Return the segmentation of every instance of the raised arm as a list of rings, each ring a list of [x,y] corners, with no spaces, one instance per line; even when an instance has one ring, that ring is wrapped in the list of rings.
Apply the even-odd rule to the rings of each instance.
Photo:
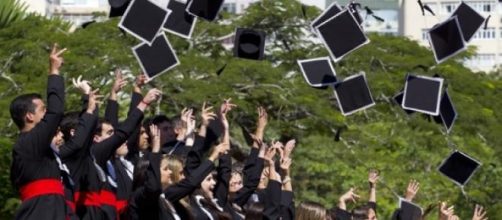
[[[95,143],[91,149],[96,161],[100,166],[105,167],[107,160],[114,154],[116,149],[122,145],[127,139],[135,128],[139,125],[143,117],[143,113],[149,104],[153,102],[159,98],[161,94],[161,91],[157,89],[151,89],[143,99],[137,107],[117,129],[115,129],[114,134],[108,138],[98,143]]]
[[[98,118],[94,113],[95,110],[101,96],[97,95],[97,90],[90,92],[89,97],[88,106],[86,110],[79,118],[79,120],[75,130],[74,135],[59,148],[59,155],[63,161],[67,158],[75,155],[87,146],[89,146],[92,138],[92,135],[96,126]]]
[[[217,198],[219,203],[220,207],[224,207],[226,204],[228,199],[229,183],[231,176],[231,158],[229,154],[227,154],[220,157],[219,164],[217,170],[217,182],[214,191],[215,198]],[[230,147],[229,127],[229,123],[227,119],[227,114],[235,105],[230,104],[230,100],[226,100],[224,106],[222,106],[222,110],[220,112],[220,119],[222,123],[224,130],[224,134],[223,138],[222,143]]]
[[[370,195],[369,202],[377,203],[376,202],[376,185],[379,178],[379,175],[377,171],[373,170],[369,172],[369,175],[368,180],[370,187]]]
[[[110,91],[110,96],[108,100],[106,109],[105,110],[105,119],[110,122],[112,126],[117,127],[119,122],[118,117],[119,106],[117,100],[117,93],[126,85],[127,81],[123,79],[122,73],[120,69],[116,69],[115,72],[115,77],[114,82]]]
[[[172,202],[175,202],[188,195],[198,188],[206,176],[209,175],[214,168],[214,162],[220,157],[226,154],[228,154],[229,146],[223,143],[214,148],[208,159],[203,161],[197,168],[182,180],[178,183],[174,185],[167,188],[164,193],[166,198],[167,199]]]
[[[47,88],[47,105],[45,114],[41,121],[31,128],[27,134],[32,137],[30,140],[34,140],[37,144],[27,145],[32,147],[31,149],[27,149],[30,153],[41,154],[51,151],[50,144],[57,131],[58,126],[64,115],[65,94],[64,79],[58,74],[63,63],[63,59],[61,56],[66,50],[66,48],[59,50],[57,44],[54,44],[49,58],[50,65]]]
[[[266,191],[267,196],[263,202],[265,207],[264,210],[263,219],[267,219],[274,220],[279,219],[280,215],[281,193],[281,179],[279,173],[276,172],[275,165],[275,160],[267,158],[267,162],[269,171],[269,182],[267,186]],[[277,150],[272,147],[271,150]]]

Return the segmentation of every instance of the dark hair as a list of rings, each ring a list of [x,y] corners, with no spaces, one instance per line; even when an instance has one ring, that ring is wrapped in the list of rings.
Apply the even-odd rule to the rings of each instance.
[[[323,205],[316,202],[310,201],[307,201],[300,203],[296,209],[295,218],[295,219],[300,220],[323,220],[332,219],[329,217],[331,217],[329,213]]]
[[[157,115],[153,117],[151,121],[152,124],[159,125],[161,123],[166,122],[170,123],[168,122],[170,121],[168,117],[164,115]]]
[[[251,203],[248,207],[246,211],[245,220],[262,220],[263,218],[264,205],[263,204],[259,202],[254,202],[256,203]]]
[[[170,125],[171,124],[173,129],[176,129],[184,127],[183,121],[181,120],[181,116],[179,115],[172,117],[170,121]]]
[[[146,175],[147,169],[150,165],[150,161],[144,157],[141,157],[137,162],[134,169],[133,173],[132,192],[141,186],[143,186],[146,180]]]
[[[10,107],[10,111],[11,117],[12,119],[19,129],[23,129],[25,127],[25,123],[24,119],[26,115],[28,112],[33,113],[35,112],[36,106],[33,102],[33,100],[38,99],[42,99],[41,95],[35,93],[31,93],[29,94],[25,94],[18,96],[11,102]]]
[[[223,220],[231,220],[232,218],[230,214],[229,213],[220,211],[213,202],[202,190],[200,186],[192,193],[191,199],[195,200],[195,195],[199,195],[203,197],[204,198],[200,200],[201,205],[205,208],[208,209],[211,214],[215,215],[216,219]],[[213,172],[208,175],[216,175],[216,172]]]
[[[352,214],[353,220],[364,220],[368,219],[369,211],[374,208],[370,207],[372,206],[366,205],[362,205],[364,206],[360,206],[352,210]]]
[[[102,131],[103,125],[104,124],[108,124],[113,126],[111,122],[109,120],[102,118],[99,119],[94,132],[95,135],[100,135]]]
[[[76,111],[71,112],[65,113],[65,114],[61,122],[60,123],[60,129],[63,134],[63,137],[64,141],[69,141],[72,136],[71,134],[71,130],[75,129],[77,126],[79,122],[79,115],[80,113]]]

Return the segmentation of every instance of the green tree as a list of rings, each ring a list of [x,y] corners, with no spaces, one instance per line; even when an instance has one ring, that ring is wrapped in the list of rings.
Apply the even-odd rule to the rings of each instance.
[[[238,16],[226,14],[218,21],[211,23],[199,20],[192,38],[188,40],[167,34],[179,58],[180,65],[154,80],[151,84],[162,89],[165,93],[158,109],[169,116],[177,115],[185,105],[199,108],[204,100],[214,105],[229,96],[240,106],[230,116],[233,142],[239,150],[248,151],[238,124],[254,129],[257,105],[265,106],[269,112],[270,122],[265,135],[267,140],[295,137],[298,141],[293,164],[293,184],[297,201],[310,200],[321,202],[329,207],[336,205],[337,198],[353,185],[363,191],[363,198],[368,198],[365,193],[367,173],[370,168],[381,170],[382,182],[377,189],[379,218],[387,219],[397,204],[396,194],[403,194],[408,180],[412,178],[420,180],[421,189],[415,201],[425,207],[440,200],[449,200],[463,219],[471,215],[474,202],[487,206],[491,220],[500,218],[502,168],[501,111],[502,80],[490,75],[473,73],[461,64],[462,60],[472,54],[472,50],[461,54],[440,65],[435,65],[431,51],[406,38],[370,35],[371,43],[354,52],[335,65],[339,80],[364,70],[377,105],[369,109],[346,117],[339,112],[332,89],[321,90],[310,88],[305,82],[295,60],[329,55],[307,25],[321,12],[313,7],[305,7],[293,0],[272,1],[261,1],[250,6],[246,13]],[[65,55],[63,73],[67,82],[67,110],[79,108],[78,94],[70,85],[70,78],[82,75],[105,95],[109,90],[113,69],[119,67],[131,73],[138,73],[140,69],[131,52],[131,47],[139,43],[135,38],[121,33],[117,27],[117,19],[91,25],[84,29],[78,29],[73,33],[68,33],[64,22],[29,15],[25,20],[0,30],[0,64],[12,61],[4,73],[12,80],[0,79],[0,105],[7,109],[11,100],[21,92],[42,92],[46,82],[47,62],[46,57],[51,44],[57,42],[70,49]],[[441,126],[420,114],[407,115],[392,101],[392,97],[403,87],[403,80],[407,73],[426,75],[440,74],[447,82],[449,92],[460,115],[451,134],[445,135]],[[235,58],[218,40],[232,33],[237,26],[264,30],[268,35],[265,60],[257,61]],[[451,182],[437,173],[436,168],[454,147],[482,161],[483,165],[465,188],[465,194]],[[3,216],[10,216],[17,200],[9,181],[10,150],[17,131],[11,121],[7,110],[0,113],[2,139],[0,150],[6,153],[0,165],[0,205]],[[120,94],[121,104],[125,107],[128,101],[128,91]],[[340,141],[334,141],[335,131],[342,129]],[[226,69],[218,76],[215,72],[226,64]],[[430,66],[429,70],[417,69],[417,65]]]

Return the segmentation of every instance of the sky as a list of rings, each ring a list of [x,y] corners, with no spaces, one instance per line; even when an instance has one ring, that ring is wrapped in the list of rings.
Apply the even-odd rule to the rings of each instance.
[[[320,9],[324,9],[325,5],[325,0],[299,0],[303,3],[309,5],[314,5],[320,8]]]

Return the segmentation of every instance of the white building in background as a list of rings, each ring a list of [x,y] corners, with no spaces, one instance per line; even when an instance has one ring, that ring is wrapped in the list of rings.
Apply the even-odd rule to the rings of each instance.
[[[250,4],[259,1],[257,0],[225,0],[223,5],[221,10],[229,13],[239,14],[242,14],[245,10]]]
[[[108,14],[110,8],[107,0],[21,0],[26,4],[29,12],[34,12],[39,14],[43,16],[48,16],[50,17],[57,16],[61,17],[65,20],[72,22],[76,26],[81,25],[81,24],[92,20],[95,12]]]
[[[489,22],[486,30],[482,27],[474,36],[468,45],[477,46],[477,53],[474,58],[465,62],[467,66],[476,71],[491,71],[497,66],[502,64],[502,3],[496,0],[463,0],[485,18],[491,15]],[[432,16],[429,12],[424,17],[416,1],[404,0],[401,6],[400,31],[401,35],[405,36],[417,41],[422,45],[427,46],[429,45],[427,38],[427,31],[432,27],[450,17],[460,3],[460,0],[422,0],[423,4],[427,5],[435,12],[436,16]]]
[[[31,13],[36,13],[40,15],[45,16],[47,12],[47,8],[48,2],[45,0],[20,0],[20,2],[24,3],[27,7],[27,11]]]
[[[393,35],[399,35],[399,0],[357,0],[356,2],[361,4],[363,7],[367,6],[375,15],[385,20],[383,21],[378,21],[373,17],[367,14],[366,10],[363,8],[361,8],[360,13],[364,21],[362,25],[366,32],[374,32],[382,34]],[[325,7],[330,6],[333,2],[337,2],[341,6],[346,6],[354,0],[326,0]]]

